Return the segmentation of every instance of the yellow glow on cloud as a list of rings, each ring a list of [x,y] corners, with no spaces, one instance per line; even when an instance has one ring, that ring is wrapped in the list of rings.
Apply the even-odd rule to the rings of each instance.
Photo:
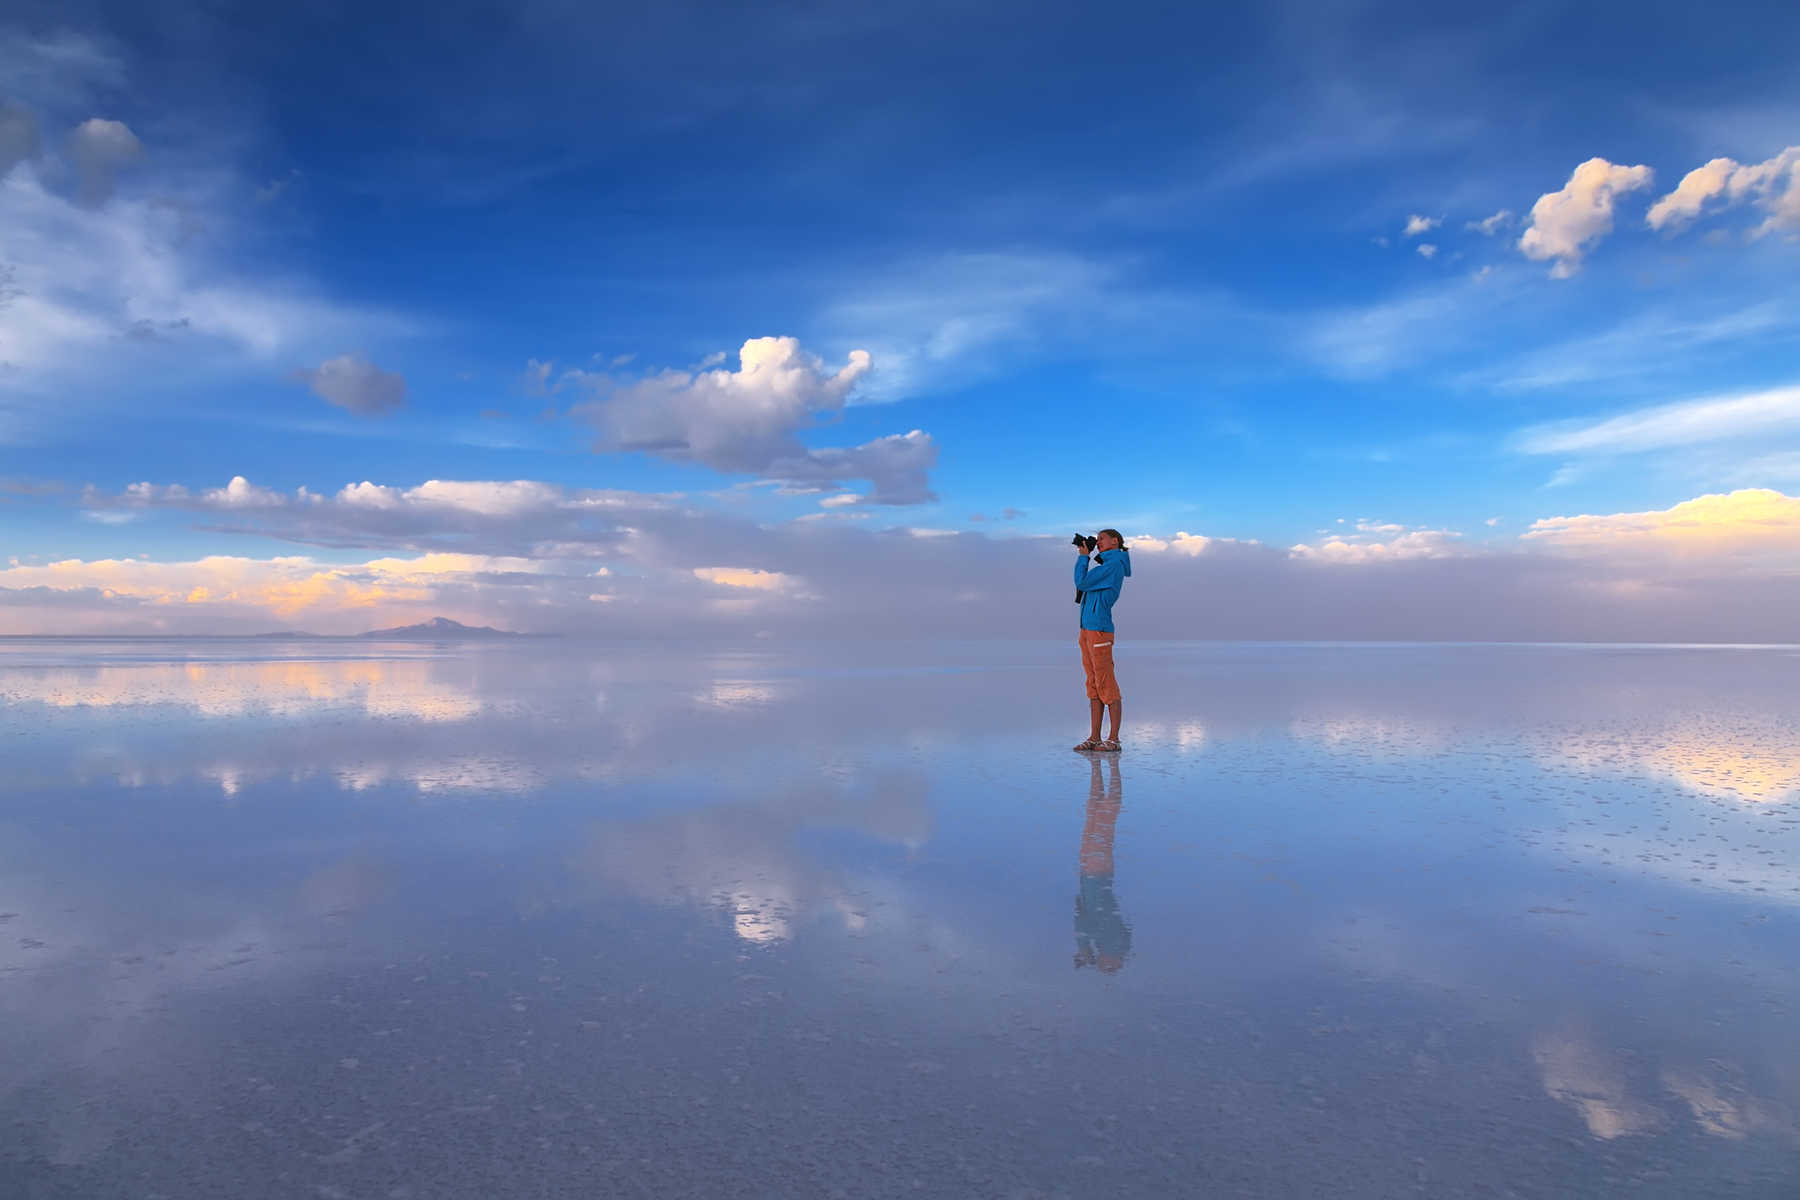
[[[1664,510],[1546,518],[1535,522],[1523,537],[1556,546],[1584,549],[1644,549],[1687,555],[1709,555],[1754,550],[1800,550],[1800,499],[1772,489],[1743,489],[1723,494],[1706,494]]]
[[[384,557],[357,564],[329,564],[299,555],[264,560],[216,555],[186,562],[156,562],[130,559],[64,560],[46,564],[14,564],[0,569],[0,588],[37,588],[72,593],[90,589],[111,600],[126,599],[159,606],[178,605],[264,613],[282,619],[384,610],[397,621],[422,619],[442,585],[495,572],[544,572],[543,564],[524,559],[434,552],[413,558]]]
[[[694,569],[693,573],[699,579],[723,586],[756,590],[775,591],[784,590],[791,578],[783,573],[747,568],[709,567]]]

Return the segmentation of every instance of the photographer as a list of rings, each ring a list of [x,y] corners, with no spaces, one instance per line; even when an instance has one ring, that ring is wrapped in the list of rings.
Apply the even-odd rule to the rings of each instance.
[[[1081,609],[1079,641],[1090,707],[1091,727],[1088,739],[1072,748],[1078,752],[1100,751],[1113,752],[1120,751],[1121,699],[1113,664],[1114,626],[1110,612],[1120,593],[1123,579],[1131,574],[1129,554],[1118,531],[1108,528],[1091,537],[1078,534],[1072,539],[1078,555],[1074,568],[1074,580]],[[1110,708],[1110,729],[1106,739],[1101,739],[1102,708]]]

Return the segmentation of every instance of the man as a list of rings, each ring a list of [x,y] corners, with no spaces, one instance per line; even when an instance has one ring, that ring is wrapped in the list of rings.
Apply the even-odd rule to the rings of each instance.
[[[1078,752],[1120,751],[1121,699],[1113,668],[1114,627],[1110,611],[1119,596],[1123,579],[1131,574],[1129,554],[1117,529],[1101,529],[1094,539],[1094,552],[1091,564],[1086,546],[1078,547],[1073,579],[1081,599],[1079,643],[1086,679],[1086,690],[1090,705],[1090,737],[1072,748]],[[1105,741],[1101,737],[1102,709],[1110,709],[1110,730]]]

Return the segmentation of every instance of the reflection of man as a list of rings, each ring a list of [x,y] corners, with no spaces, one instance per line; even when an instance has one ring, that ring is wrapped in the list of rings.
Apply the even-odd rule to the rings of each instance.
[[[1113,888],[1113,849],[1115,825],[1122,806],[1120,773],[1117,759],[1108,758],[1108,778],[1103,789],[1100,760],[1090,759],[1091,779],[1079,856],[1080,884],[1075,906],[1074,928],[1076,939],[1075,967],[1096,966],[1105,974],[1120,971],[1130,951],[1130,929],[1119,911]]]

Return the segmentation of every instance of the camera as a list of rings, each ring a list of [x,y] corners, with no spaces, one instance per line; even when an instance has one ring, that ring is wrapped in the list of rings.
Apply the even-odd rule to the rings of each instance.
[[[1097,543],[1097,538],[1077,533],[1073,536],[1071,544],[1085,553],[1091,554]],[[1083,590],[1076,590],[1075,595],[1075,602],[1080,605],[1083,601],[1084,595]]]

